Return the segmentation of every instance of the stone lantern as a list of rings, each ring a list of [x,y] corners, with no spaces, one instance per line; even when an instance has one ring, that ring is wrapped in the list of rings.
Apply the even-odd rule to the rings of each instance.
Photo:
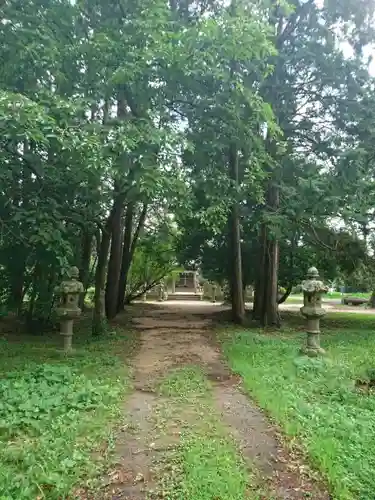
[[[142,295],[141,298],[143,302],[147,302],[147,283],[145,283],[144,286],[145,291]]]
[[[216,303],[216,298],[217,286],[215,282],[213,282],[212,285],[211,289],[212,293],[211,299],[213,303]]]
[[[307,320],[307,343],[301,350],[302,353],[311,357],[315,357],[326,352],[320,346],[320,319],[326,314],[326,310],[322,308],[322,295],[328,292],[328,288],[320,279],[318,270],[314,267],[311,267],[307,273],[307,279],[302,284],[302,288],[304,300],[304,305],[300,308],[301,313]]]
[[[159,284],[159,288],[158,299],[160,302],[164,301],[168,299],[168,294],[166,289],[164,280],[161,280]]]
[[[68,274],[69,279],[63,281],[56,289],[56,293],[59,297],[60,301],[56,311],[57,314],[60,319],[60,333],[64,338],[64,348],[65,352],[70,352],[72,349],[73,321],[81,315],[81,310],[79,307],[79,302],[80,296],[84,291],[83,284],[78,279],[79,275],[79,271],[77,267],[71,267]]]

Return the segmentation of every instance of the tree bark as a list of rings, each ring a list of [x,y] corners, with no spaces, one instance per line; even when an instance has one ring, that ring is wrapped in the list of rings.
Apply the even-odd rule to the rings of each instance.
[[[267,260],[264,301],[261,322],[262,326],[278,326],[280,325],[278,309],[278,277],[279,247],[277,239],[272,239],[267,241],[267,250],[268,256]]]
[[[101,335],[106,329],[105,298],[105,291],[104,293],[106,278],[107,262],[110,245],[111,235],[111,219],[109,216],[105,228],[103,229],[101,239],[98,250],[98,259],[95,278],[95,284],[94,305],[92,329],[92,334],[95,336]]]
[[[92,336],[98,336],[104,333],[106,329],[105,295],[106,276],[108,255],[111,241],[111,228],[112,210],[106,222],[105,226],[101,232],[101,239],[99,230],[96,234],[97,248],[97,265],[95,275],[94,310],[93,309],[92,331]],[[102,121],[103,125],[107,124],[109,116],[110,100],[106,98],[102,107],[103,115]]]
[[[239,324],[243,324],[245,317],[245,312],[243,292],[242,266],[240,226],[239,205],[237,199],[233,203],[231,209],[228,222],[229,230],[228,234],[229,238],[229,244],[231,264],[231,272],[229,277],[232,309],[232,318],[235,323]],[[229,171],[229,176],[236,191],[235,195],[237,198],[237,190],[239,183],[238,152],[235,143],[230,146],[228,161]]]
[[[81,250],[81,256],[79,270],[79,278],[83,285],[86,292],[89,283],[90,267],[90,263],[91,257],[93,236],[91,232],[87,231],[83,231],[82,235]],[[83,308],[84,306],[84,293],[80,298],[80,307]]]
[[[277,300],[278,284],[279,247],[278,241],[275,235],[271,235],[269,228],[265,227],[265,246],[264,263],[264,291],[262,311],[260,319],[262,326],[279,326],[280,322],[279,317]],[[268,205],[268,209],[274,212],[278,209],[279,203],[279,188],[274,182],[270,181],[267,199]]]
[[[298,234],[296,232],[291,239],[290,258],[290,274],[293,275],[294,267],[294,254],[297,243],[298,238]],[[291,281],[288,285],[285,292],[280,298],[278,296],[278,305],[279,305],[283,303],[287,300],[291,293],[293,289],[293,282]]]
[[[125,218],[124,238],[123,242],[122,259],[118,295],[118,308],[117,313],[123,310],[126,303],[126,291],[128,275],[138,239],[143,229],[147,213],[147,204],[144,204],[135,231],[133,231],[134,225],[134,219],[135,203],[129,202],[127,208]]]
[[[21,314],[24,295],[24,287],[26,267],[25,261],[22,249],[20,249],[20,255],[17,262],[14,262],[12,267],[9,266],[11,270],[10,283],[10,289],[9,306],[17,312],[17,316]]]
[[[131,250],[133,233],[134,211],[135,206],[134,202],[130,202],[127,206],[125,217],[124,230],[123,246],[122,251],[122,258],[119,282],[117,302],[117,311],[118,313],[124,309],[125,303],[125,296],[126,292],[127,278],[132,258],[131,254]]]
[[[112,235],[110,256],[108,266],[108,271],[105,298],[106,311],[107,319],[112,319],[116,316],[118,309],[118,304],[119,286],[121,266],[122,256],[122,218],[126,196],[121,193],[120,182],[115,182],[115,192],[116,194],[112,214],[112,218],[111,231]],[[119,85],[117,97],[117,116],[119,120],[125,120],[127,115],[127,108],[126,89],[124,85]],[[126,161],[126,153],[124,151],[120,158],[121,167]]]
[[[257,278],[255,286],[254,298],[253,311],[253,318],[260,321],[262,317],[264,306],[265,286],[266,274],[265,276],[266,262],[266,252],[267,248],[266,233],[266,226],[263,222],[261,226],[261,231],[259,237],[259,258],[258,267]]]
[[[111,247],[110,256],[108,264],[107,284],[106,285],[105,299],[106,313],[107,319],[113,319],[117,313],[117,304],[119,288],[122,252],[122,228],[123,200],[119,196],[115,202],[112,214],[111,229]]]
[[[39,276],[39,264],[40,263],[36,262],[32,275],[32,284],[29,303],[28,308],[26,319],[28,326],[30,326],[31,325],[34,313],[35,304],[37,296],[37,284]]]
[[[293,283],[290,283],[287,288],[284,294],[279,298],[278,299],[278,305],[282,304],[287,300],[291,293],[293,288]]]

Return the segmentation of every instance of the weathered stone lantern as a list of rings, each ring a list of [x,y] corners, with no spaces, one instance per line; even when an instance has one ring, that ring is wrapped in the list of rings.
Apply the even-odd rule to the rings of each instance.
[[[81,310],[79,307],[79,302],[80,296],[84,291],[83,284],[78,279],[79,275],[79,271],[77,267],[72,267],[69,271],[68,276],[70,279],[62,281],[62,283],[56,288],[56,292],[59,296],[60,300],[58,307],[56,308],[56,312],[60,319],[60,333],[64,338],[64,351],[69,353],[72,349],[73,325],[74,319],[78,318],[81,314]]]
[[[147,302],[147,283],[145,283],[144,286],[145,291],[144,292],[141,296],[141,300],[144,302]]]
[[[166,289],[164,280],[161,280],[159,284],[159,288],[158,299],[160,302],[165,301],[168,299],[168,293]]]
[[[328,292],[328,288],[320,279],[318,270],[314,267],[311,267],[307,273],[307,279],[302,284],[302,288],[304,300],[304,305],[300,308],[301,313],[307,320],[307,343],[301,350],[302,353],[311,357],[315,357],[326,352],[320,347],[320,319],[326,314],[326,310],[322,308],[322,295]]]

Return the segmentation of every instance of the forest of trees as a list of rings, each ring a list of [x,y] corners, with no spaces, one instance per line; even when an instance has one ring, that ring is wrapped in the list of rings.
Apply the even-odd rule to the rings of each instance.
[[[93,332],[99,335],[108,319],[114,318],[135,294],[156,284],[176,266],[199,266],[207,279],[230,283],[233,319],[240,324],[244,318],[243,288],[250,284],[255,286],[254,315],[263,325],[278,325],[278,286],[289,290],[301,281],[310,265],[317,265],[324,278],[363,279],[371,289],[374,271],[375,133],[375,81],[371,74],[371,44],[374,39],[374,2],[367,0],[261,0],[257,1],[183,0],[5,0],[1,2],[0,151],[0,302],[33,324],[50,321],[55,288],[70,265],[78,265],[84,287],[95,286]]]

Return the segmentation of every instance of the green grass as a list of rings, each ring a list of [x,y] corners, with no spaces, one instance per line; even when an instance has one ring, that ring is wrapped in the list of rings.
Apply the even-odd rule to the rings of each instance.
[[[0,339],[0,500],[58,499],[67,498],[75,487],[89,485],[107,466],[113,438],[112,431],[115,423],[121,416],[120,407],[128,385],[128,376],[124,361],[120,356],[122,350],[129,345],[129,337],[111,335],[102,340],[89,344],[84,336],[76,338],[77,352],[68,358],[55,348],[61,340],[56,333],[55,340],[51,337],[25,338],[17,342]]]
[[[210,385],[199,366],[192,365],[188,365],[178,369],[174,370],[169,373],[168,376],[163,379],[159,385],[159,391],[161,395],[181,400],[181,401],[185,402],[196,396],[199,397],[208,396],[210,391]]]
[[[199,367],[193,366],[176,370],[164,379],[160,387],[160,392],[169,398],[158,411],[157,428],[170,425],[173,420],[181,429],[181,437],[180,444],[176,450],[165,458],[165,464],[170,472],[163,475],[161,482],[161,489],[166,499],[171,500],[211,500],[215,499],[240,500],[259,498],[254,491],[249,492],[249,471],[235,445],[229,436],[214,408],[210,392],[210,385]]]
[[[371,293],[370,292],[366,293],[362,293],[358,292],[354,293],[345,293],[344,295],[340,292],[329,292],[324,295],[323,300],[323,301],[328,299],[339,299],[341,300],[343,296],[346,297],[351,297],[364,298],[369,299],[371,295]],[[303,295],[301,294],[292,294],[287,298],[286,302],[293,303],[302,302],[303,300]]]
[[[345,293],[344,296],[356,297],[359,298],[370,298],[371,294],[371,292],[364,292],[366,293],[359,292],[355,292],[353,293]],[[329,298],[337,298],[341,299],[342,297],[342,293],[340,292],[328,292],[325,296]]]
[[[302,303],[303,301],[303,296],[301,295],[291,295],[286,299],[285,304],[292,303]]]
[[[289,324],[293,327],[274,334],[265,334],[257,330],[224,333],[223,347],[232,369],[243,377],[244,387],[256,400],[282,427],[288,436],[296,436],[303,445],[312,464],[323,473],[328,480],[336,500],[352,499],[373,500],[375,488],[375,394],[370,395],[357,392],[354,387],[356,379],[366,377],[366,371],[375,367],[375,342],[374,333],[375,317],[368,315],[333,314],[323,324],[322,345],[327,349],[328,357],[321,359],[311,359],[299,356],[298,351],[306,336],[301,332],[296,332],[297,323],[301,331],[301,324],[295,315],[289,315]]]

